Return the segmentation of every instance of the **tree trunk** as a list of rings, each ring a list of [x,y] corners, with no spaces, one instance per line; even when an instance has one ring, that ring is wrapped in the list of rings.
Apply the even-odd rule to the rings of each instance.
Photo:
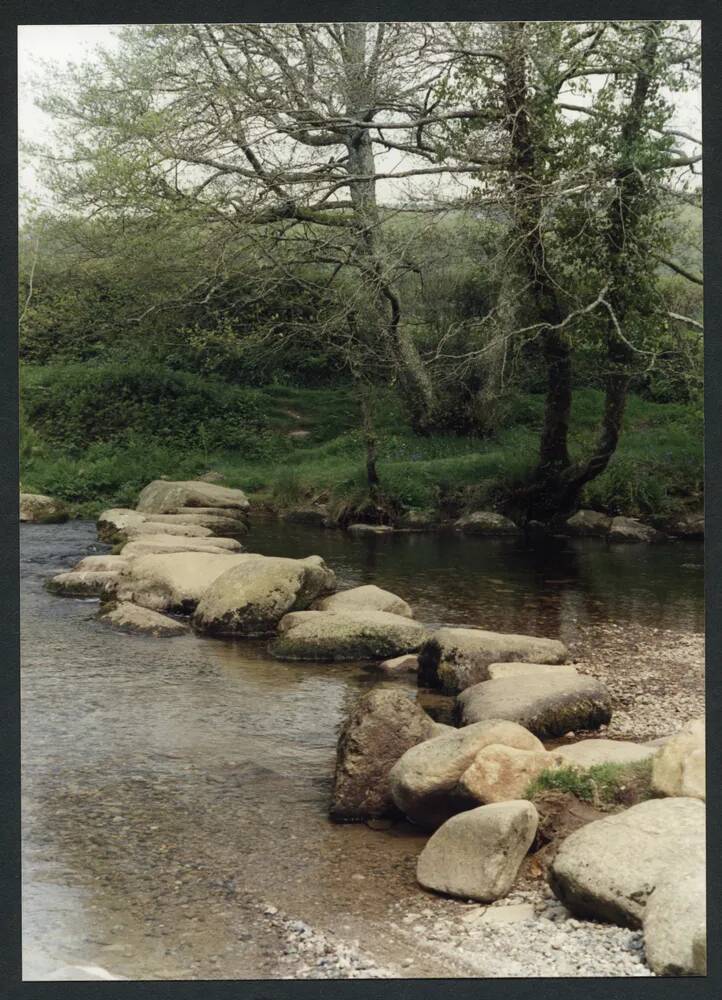
[[[383,348],[395,370],[402,393],[410,411],[414,428],[422,433],[429,429],[435,408],[435,395],[433,384],[411,335],[402,325],[400,300],[385,272],[385,263],[380,238],[380,219],[376,195],[374,151],[369,129],[356,127],[348,130],[346,141],[348,153],[347,168],[350,179],[350,196],[358,226],[357,254],[362,278],[367,285],[378,316],[379,330]],[[368,121],[373,114],[373,92],[375,81],[369,77],[366,50],[367,25],[360,22],[344,24],[346,74],[348,83],[347,114],[352,120]]]

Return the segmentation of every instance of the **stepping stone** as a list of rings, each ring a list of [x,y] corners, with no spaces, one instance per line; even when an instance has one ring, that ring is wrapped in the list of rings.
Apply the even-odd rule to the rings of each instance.
[[[457,714],[463,726],[491,719],[505,719],[516,722],[542,739],[553,738],[574,730],[591,730],[610,722],[611,716],[611,696],[604,685],[592,678],[580,675],[572,676],[566,674],[558,676],[549,671],[538,676],[530,675],[521,679],[513,677],[486,681],[468,688],[457,697]]]

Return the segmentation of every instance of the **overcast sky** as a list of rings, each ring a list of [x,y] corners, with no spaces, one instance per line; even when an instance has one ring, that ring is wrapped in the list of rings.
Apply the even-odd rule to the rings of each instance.
[[[35,106],[36,93],[30,81],[42,73],[43,63],[61,67],[73,62],[81,62],[92,56],[95,47],[117,48],[116,25],[29,25],[18,27],[19,128],[21,139],[40,141],[49,138],[52,126],[51,119]],[[676,110],[674,125],[698,137],[701,133],[701,104],[699,91],[691,91],[682,95]],[[20,177],[20,192],[42,197],[43,193],[30,163],[21,162]]]

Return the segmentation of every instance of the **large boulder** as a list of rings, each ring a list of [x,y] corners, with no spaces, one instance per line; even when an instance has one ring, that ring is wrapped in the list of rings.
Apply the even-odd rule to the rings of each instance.
[[[658,795],[671,796],[690,796],[705,800],[706,796],[705,757],[705,719],[695,720],[673,735],[654,756],[652,768],[652,788]]]
[[[530,802],[518,800],[481,806],[451,818],[430,838],[420,855],[417,864],[417,879],[422,886],[435,891],[467,899],[490,902],[505,896],[511,888],[520,866],[535,837],[538,820],[536,809]]]
[[[444,627],[435,632],[420,649],[418,682],[420,686],[439,688],[449,693],[456,693],[477,683],[489,679],[488,668],[491,663],[506,661],[557,664],[563,663],[567,657],[567,649],[561,641],[530,636],[500,633],[471,628]]]
[[[675,875],[682,858],[686,863],[705,864],[705,805],[696,798],[679,797],[644,801],[624,811],[586,825],[569,836],[561,845],[550,867],[549,880],[555,895],[575,914],[635,928],[640,927],[647,901],[657,885]]]
[[[181,552],[236,553],[243,551],[242,545],[235,539],[216,537],[201,538],[174,536],[163,533],[151,535],[146,535],[135,538],[123,546],[120,555],[127,560],[143,555],[156,554],[168,554]]]
[[[246,554],[199,552],[174,552],[168,553],[143,555],[133,559],[127,571],[120,575],[116,595],[119,601],[128,601],[153,610],[186,613],[193,611],[206,590],[216,578],[240,562],[253,558]]]
[[[610,542],[623,543],[655,542],[662,540],[664,536],[654,528],[641,522],[634,518],[618,516],[613,519],[609,529],[608,538]]]
[[[425,626],[405,617],[372,610],[338,612],[318,612],[282,634],[269,647],[271,654],[280,659],[318,661],[381,660],[398,655],[417,651],[427,636]]]
[[[62,502],[46,495],[25,493],[21,492],[19,496],[19,522],[36,523],[58,523],[66,521],[70,515]]]
[[[156,636],[171,636],[183,634],[188,632],[188,624],[128,602],[121,602],[108,610],[101,613],[98,618],[104,622],[130,632],[136,632],[150,634]]]
[[[580,510],[566,521],[566,527],[570,534],[583,537],[593,536],[604,537],[608,534],[612,521],[611,516],[592,510]]]
[[[182,507],[203,508],[233,508],[246,511],[250,506],[247,498],[243,491],[204,481],[177,481],[155,480],[146,486],[141,492],[138,499],[137,510],[143,513],[167,513]]]
[[[653,757],[657,750],[654,746],[637,744],[629,741],[602,739],[586,739],[570,745],[558,747],[555,752],[565,765],[570,765],[582,768],[606,764],[633,764]]]
[[[490,511],[477,511],[459,518],[454,525],[454,529],[467,534],[491,536],[518,535],[520,530],[515,523],[503,515]]]
[[[527,750],[496,744],[492,744],[481,749],[470,766],[460,777],[458,788],[462,795],[478,805],[524,798],[529,784],[544,771],[557,767],[560,761],[556,754],[545,750]]]
[[[105,571],[77,571],[73,570],[56,575],[47,582],[47,589],[51,592],[62,596],[92,598],[98,597],[107,598],[115,592],[120,576],[119,572]]]
[[[112,544],[117,543],[127,538],[129,529],[138,527],[147,520],[144,515],[134,510],[126,508],[111,508],[101,513],[98,517],[96,529],[99,540]]]
[[[334,611],[359,610],[371,609],[412,618],[413,613],[410,607],[403,599],[392,593],[374,585],[365,585],[338,592],[317,602],[314,607],[320,610]]]
[[[337,757],[330,813],[331,818],[338,821],[351,821],[399,814],[391,797],[388,774],[398,759],[411,747],[434,736],[434,723],[410,697],[396,689],[376,688],[359,698],[341,732],[337,749]]]
[[[659,976],[703,976],[707,974],[706,951],[706,876],[704,863],[691,864],[683,863],[666,879],[658,884],[649,898],[643,916],[645,955],[650,968]]]
[[[491,720],[460,730],[454,730],[408,750],[392,768],[389,778],[392,798],[400,810],[413,822],[428,829],[436,828],[457,812],[469,808],[469,800],[459,792],[458,785],[462,776],[473,763],[479,752],[485,747],[498,744],[523,750],[544,751],[543,745],[535,736],[520,726],[501,720]]]
[[[457,698],[457,717],[463,726],[489,719],[509,719],[528,729],[542,739],[553,738],[574,730],[592,730],[609,723],[611,716],[611,694],[601,682],[583,675],[556,675],[550,671],[536,676],[530,675],[520,679],[513,677],[482,682],[466,689]]]
[[[198,631],[218,635],[264,636],[274,633],[279,622],[288,612],[305,610],[321,594],[326,593],[335,586],[335,575],[317,555],[302,559],[293,559],[249,554],[244,560],[216,578],[203,595],[194,613],[193,624]]]

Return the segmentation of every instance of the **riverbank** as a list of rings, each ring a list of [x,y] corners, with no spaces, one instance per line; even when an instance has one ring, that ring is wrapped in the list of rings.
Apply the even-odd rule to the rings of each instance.
[[[193,479],[213,469],[227,486],[243,488],[255,504],[281,513],[323,500],[333,517],[361,510],[367,501],[364,449],[357,400],[350,389],[299,389],[277,386],[246,390],[178,372],[161,384],[141,383],[137,371],[97,369],[82,366],[25,366],[23,378],[26,425],[21,467],[23,491],[47,494],[65,502],[73,516],[94,517],[105,507],[132,506],[141,487],[156,478]],[[399,521],[408,511],[422,512],[429,522],[451,521],[472,510],[496,509],[509,500],[536,460],[544,403],[543,393],[524,393],[503,403],[495,433],[485,436],[452,433],[414,434],[395,394],[379,391],[374,406],[381,494],[389,511]],[[582,505],[610,514],[640,517],[657,527],[689,511],[701,510],[703,474],[701,410],[691,405],[652,402],[633,395],[629,397],[620,445],[607,471],[587,486]],[[582,453],[593,441],[604,404],[601,391],[579,388],[573,400],[571,449]],[[127,399],[121,415],[113,404],[115,392]],[[201,420],[198,399],[215,408]],[[161,394],[165,402],[162,412],[148,402]],[[72,419],[67,412],[68,398],[74,399]]]
[[[165,640],[116,632],[94,620],[96,603],[54,598],[43,589],[46,577],[107,546],[97,544],[92,523],[23,527],[23,661],[25,950],[29,976],[66,964],[92,962],[132,979],[325,978],[648,974],[637,932],[566,918],[549,898],[541,874],[524,870],[514,893],[490,909],[526,901],[534,904],[533,922],[488,925],[480,907],[437,897],[419,888],[414,868],[427,837],[404,821],[385,829],[328,823],[327,812],[338,728],[358,694],[379,680],[378,672],[359,664],[291,664],[269,660],[263,642],[202,639],[191,634]],[[423,621],[474,622],[486,627],[563,637],[580,669],[601,677],[615,695],[611,735],[651,738],[668,734],[699,713],[703,695],[701,566],[681,572],[680,561],[694,567],[695,542],[608,550],[594,538],[534,551],[512,540],[446,539],[423,535],[360,537],[256,518],[250,538],[254,551],[295,556],[317,552],[335,568],[342,588],[372,582],[404,593]]]

